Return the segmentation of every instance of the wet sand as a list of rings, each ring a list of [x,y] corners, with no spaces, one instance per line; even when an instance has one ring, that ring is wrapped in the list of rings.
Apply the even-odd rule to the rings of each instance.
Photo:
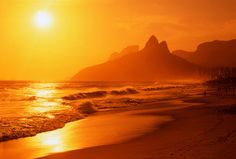
[[[31,159],[48,155],[49,154],[58,152],[62,152],[89,147],[119,143],[140,136],[157,128],[156,126],[173,120],[170,116],[161,116],[147,115],[142,113],[151,110],[132,110],[134,111],[123,112],[103,113],[88,117],[88,118],[67,124],[64,128],[48,132],[42,133],[32,137],[23,138],[0,143],[0,158],[14,159],[17,155],[17,159]]]
[[[144,114],[149,116],[172,115],[176,120],[168,123],[161,126],[161,129],[157,130],[137,138],[122,143],[88,148],[62,153],[51,155],[44,158],[45,159],[78,159],[76,158],[85,159],[102,159],[106,158],[119,159],[164,159],[168,158],[181,159],[185,158],[190,159],[223,159],[221,158],[230,159],[235,159],[236,153],[235,149],[236,145],[236,104],[234,97],[230,98],[206,98],[189,99],[189,102],[202,102],[202,105],[174,110],[167,110],[159,111],[153,110]]]
[[[38,158],[44,156],[45,159],[73,159],[77,158],[84,159],[102,159],[106,158],[121,159],[130,159],[135,158],[139,159],[174,158],[206,159],[235,158],[236,136],[236,108],[231,105],[236,105],[236,99],[233,97],[222,98],[214,97],[196,97],[192,98],[185,98],[184,102],[176,101],[172,101],[160,103],[153,103],[148,105],[144,105],[136,109],[123,112],[103,113],[92,116],[85,119],[67,124],[64,128],[49,132],[38,134],[37,136],[0,143],[0,158],[15,159],[27,159]]]

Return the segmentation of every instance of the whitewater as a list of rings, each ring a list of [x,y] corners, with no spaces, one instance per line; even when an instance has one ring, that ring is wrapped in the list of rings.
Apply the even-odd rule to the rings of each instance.
[[[19,81],[0,81],[0,141],[4,141],[24,137],[33,136],[39,133],[64,127],[66,123],[85,118],[90,115],[97,112],[118,110],[134,108],[146,104],[155,102],[166,101],[193,95],[202,94],[205,88],[202,84],[189,82],[170,82],[166,83],[154,82],[41,82]]]

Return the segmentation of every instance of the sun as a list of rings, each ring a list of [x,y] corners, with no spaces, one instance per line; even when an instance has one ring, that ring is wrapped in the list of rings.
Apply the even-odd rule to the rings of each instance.
[[[38,11],[35,17],[35,22],[37,26],[41,28],[45,28],[51,26],[52,22],[52,18],[50,14],[44,11]]]

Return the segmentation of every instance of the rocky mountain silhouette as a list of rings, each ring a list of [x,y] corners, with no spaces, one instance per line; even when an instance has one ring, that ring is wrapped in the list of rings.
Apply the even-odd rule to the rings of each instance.
[[[120,53],[116,52],[111,55],[109,60],[113,60],[121,57],[125,55],[131,53],[140,51],[139,50],[139,46],[137,45],[132,45],[130,46],[129,46],[123,49]]]
[[[179,79],[188,78],[192,77],[199,67],[175,55],[171,54],[165,41],[159,43],[155,36],[151,36],[151,37],[147,42],[145,46],[142,50],[135,52],[129,53],[117,58],[98,65],[93,66],[86,68],[82,70],[72,78],[72,80],[79,81],[144,81],[167,80],[165,79],[174,80]]]
[[[211,42],[207,42],[203,43],[198,46],[196,51],[191,53],[192,52],[183,51],[173,52],[173,54],[175,54],[186,59],[187,60],[193,63],[206,67],[236,67],[236,39],[228,41],[222,41],[216,40]],[[190,56],[186,56],[186,54],[188,55]]]

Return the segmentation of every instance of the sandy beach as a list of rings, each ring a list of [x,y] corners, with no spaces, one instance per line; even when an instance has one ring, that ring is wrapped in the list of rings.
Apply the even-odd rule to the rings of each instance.
[[[82,120],[77,121],[66,124],[66,126],[61,129],[59,129],[52,131],[41,133],[35,136],[2,142],[0,144],[0,148],[2,152],[0,153],[0,157],[12,159],[14,156],[18,156],[18,159],[31,159],[48,155],[48,154],[73,150],[102,145],[107,145],[116,143],[120,143],[143,135],[160,127],[155,126],[174,120],[171,116],[163,115],[158,116],[154,115],[150,115],[144,114],[148,112],[153,112],[153,109],[147,110],[116,111],[106,113],[98,113]]]
[[[236,122],[236,101],[234,97],[200,96],[188,98],[180,100],[176,100],[154,103],[131,109],[115,111],[107,113],[101,112],[79,121],[68,123],[64,128],[39,134],[33,137],[24,138],[0,143],[1,152],[0,154],[1,158],[13,159],[16,155],[20,159],[31,159],[35,158],[50,159],[88,159],[102,159],[106,158],[121,159],[128,159],[132,158],[137,159],[176,158],[193,158],[200,159],[204,158],[219,159],[225,157],[228,159],[235,158],[236,134],[236,127],[234,123]]]
[[[215,98],[214,100],[210,100],[198,106],[174,110],[169,110],[157,111],[153,110],[150,112],[145,112],[143,113],[150,116],[157,115],[172,115],[175,119],[175,120],[166,124],[162,125],[160,129],[157,129],[142,136],[122,143],[88,148],[62,153],[51,155],[44,158],[45,159],[78,159],[76,158],[85,159],[102,159],[106,158],[121,159],[157,159],[170,158],[181,159],[185,158],[198,159],[219,159],[224,158],[231,159],[235,159],[236,133],[236,125],[235,127],[236,117],[235,99],[231,98]],[[197,100],[202,101],[207,101],[207,98],[203,99],[191,99],[192,102]]]

